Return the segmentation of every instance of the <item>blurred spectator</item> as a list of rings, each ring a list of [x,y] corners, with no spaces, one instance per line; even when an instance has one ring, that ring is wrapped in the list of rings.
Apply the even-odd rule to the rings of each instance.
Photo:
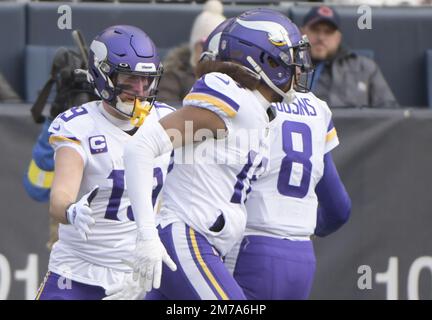
[[[5,103],[17,103],[22,102],[21,98],[18,95],[13,89],[8,82],[4,76],[0,73],[0,102]]]
[[[352,52],[341,44],[342,34],[339,29],[340,23],[340,18],[335,10],[327,6],[313,7],[304,18],[303,27],[303,32],[307,34],[311,44],[311,53],[313,62],[315,66],[315,73],[311,91],[319,98],[325,101],[332,107],[396,107],[398,104],[393,94],[376,63],[372,60]]]
[[[216,0],[209,0],[204,6],[202,12],[196,17],[191,31],[189,44],[184,44],[171,50],[168,54],[164,62],[164,72],[159,87],[158,96],[158,100],[167,103],[174,105],[180,105],[184,97],[189,91],[195,81],[194,69],[200,57],[205,40],[214,28],[226,19],[223,15],[223,6],[221,2]]]

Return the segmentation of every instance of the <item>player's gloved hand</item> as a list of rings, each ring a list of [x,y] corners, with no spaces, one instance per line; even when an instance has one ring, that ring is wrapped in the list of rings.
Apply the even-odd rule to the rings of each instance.
[[[106,297],[102,300],[143,300],[145,296],[146,292],[139,284],[139,282],[132,280],[132,273],[125,275],[124,279],[121,283],[113,285],[105,290]],[[133,264],[130,262],[124,262],[131,266]]]
[[[92,201],[98,192],[99,186],[95,186],[90,192],[82,196],[80,200],[70,205],[66,210],[66,217],[67,221],[75,227],[84,241],[87,241],[88,236],[91,232],[90,227],[95,224],[95,219],[91,216],[92,212],[90,205]]]
[[[137,243],[134,255],[133,270],[133,280],[139,282],[140,286],[147,292],[151,291],[153,287],[157,290],[160,286],[162,273],[162,261],[174,272],[177,268],[175,264],[168,254],[158,235],[157,230],[154,226],[147,227],[138,229]]]

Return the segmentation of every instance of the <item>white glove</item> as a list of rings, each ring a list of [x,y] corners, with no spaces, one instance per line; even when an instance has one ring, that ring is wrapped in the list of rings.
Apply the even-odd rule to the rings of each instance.
[[[153,288],[157,289],[160,287],[162,271],[162,261],[173,271],[177,270],[176,265],[167,253],[165,248],[159,238],[156,227],[139,228],[138,232],[137,243],[134,255],[133,270],[133,281],[139,281],[140,286],[147,292],[151,291]]]
[[[132,273],[126,274],[122,283],[113,285],[105,290],[106,297],[102,300],[143,300],[146,293],[144,289],[140,286],[138,282],[132,279]],[[133,263],[128,262],[124,262],[130,265]]]
[[[95,186],[91,191],[83,196],[80,200],[75,203],[71,204],[66,210],[66,215],[67,221],[75,227],[84,241],[88,241],[88,236],[91,232],[90,227],[95,224],[95,219],[91,216],[92,212],[90,205],[92,201],[98,192],[99,186]]]

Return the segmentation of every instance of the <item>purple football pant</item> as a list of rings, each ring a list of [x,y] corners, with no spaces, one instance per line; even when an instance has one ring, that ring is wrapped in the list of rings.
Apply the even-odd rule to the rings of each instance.
[[[176,222],[167,226],[163,229],[159,227],[159,236],[167,251],[170,256],[177,265],[177,269],[174,273],[164,263],[162,274],[161,285],[159,289],[154,289],[146,295],[145,300],[159,300],[163,299],[174,300],[244,300],[246,298],[242,290],[224,264],[218,253],[203,236],[185,224],[180,222]]]
[[[316,261],[312,241],[293,241],[263,236],[246,236],[238,247],[238,244],[226,257],[225,262],[236,280],[242,288],[248,300],[296,300],[308,298],[312,287],[316,265]]]
[[[95,286],[82,283],[67,279],[55,273],[48,271],[42,284],[39,289],[35,300],[100,300],[105,297],[105,291],[103,287]]]

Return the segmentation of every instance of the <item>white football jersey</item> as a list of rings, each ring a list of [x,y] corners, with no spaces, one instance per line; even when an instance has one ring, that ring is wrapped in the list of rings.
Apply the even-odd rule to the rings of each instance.
[[[123,155],[124,147],[131,136],[112,123],[107,117],[102,105],[102,101],[94,101],[81,106],[72,108],[61,114],[53,121],[49,129],[51,146],[56,150],[62,147],[69,147],[75,149],[81,156],[84,162],[84,170],[78,198],[90,191],[94,186],[99,185],[99,191],[91,203],[92,215],[96,222],[91,228],[92,233],[88,235],[88,240],[84,242],[73,225],[59,224],[59,241],[53,246],[48,269],[77,281],[105,287],[119,280],[124,272],[131,272],[131,268],[124,264],[122,260],[131,260],[136,241],[136,225],[127,191],[124,174]],[[157,159],[157,165],[154,170],[154,203],[162,186],[170,161],[170,155],[166,154]],[[154,107],[145,121],[155,121],[174,110],[169,106],[156,102]]]
[[[159,221],[163,227],[175,221],[183,221],[205,237],[223,256],[243,234],[246,223],[246,211],[244,203],[250,190],[250,183],[264,171],[268,163],[269,120],[266,110],[270,105],[258,91],[251,91],[242,87],[227,75],[220,73],[209,73],[197,81],[183,102],[183,106],[192,106],[209,110],[216,113],[225,122],[228,132],[224,138],[218,139],[208,138],[204,141],[175,150],[174,166],[165,183]]]
[[[248,213],[246,235],[259,235],[270,236],[295,240],[309,240],[310,235],[314,233],[316,223],[318,202],[315,189],[323,174],[324,164],[323,159],[325,154],[335,148],[339,143],[336,131],[333,125],[331,112],[327,104],[310,93],[296,93],[296,98],[292,104],[279,103],[273,104],[277,110],[276,119],[271,124],[270,165],[268,170],[260,179],[254,183],[246,205]]]

